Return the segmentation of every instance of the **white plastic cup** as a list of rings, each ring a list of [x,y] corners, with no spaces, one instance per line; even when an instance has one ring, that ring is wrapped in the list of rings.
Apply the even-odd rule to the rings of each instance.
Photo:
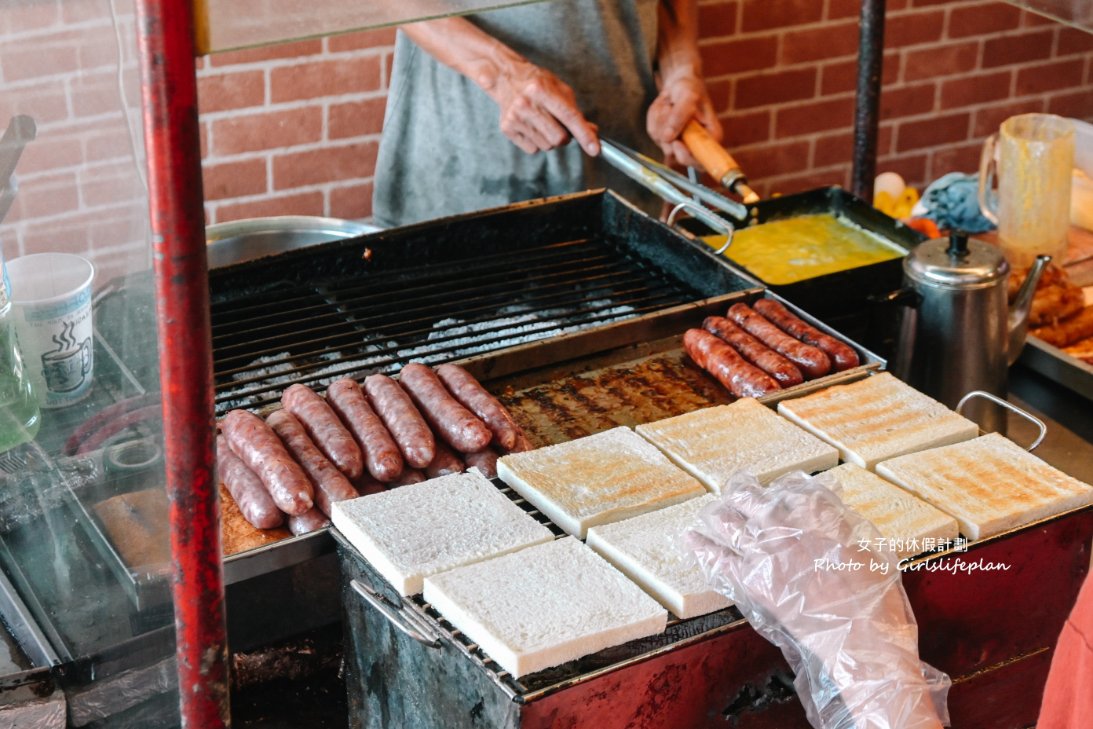
[[[13,259],[8,262],[14,317],[19,347],[40,404],[44,408],[59,408],[78,402],[89,393],[92,380],[93,362],[91,290],[95,267],[81,256],[65,253],[40,253]]]

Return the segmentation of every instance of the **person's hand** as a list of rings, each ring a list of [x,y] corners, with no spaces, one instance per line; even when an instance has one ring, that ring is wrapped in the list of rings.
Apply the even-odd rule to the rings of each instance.
[[[795,472],[764,488],[748,474],[738,474],[723,491],[723,500],[703,512],[701,525],[683,536],[711,585],[732,599],[755,629],[782,649],[798,677],[797,687],[812,723],[825,729],[864,726],[907,729],[937,729],[941,725],[931,697],[931,685],[947,687],[948,678],[921,663],[918,654],[917,627],[903,588],[894,553],[871,550],[879,535],[871,524],[847,509],[822,479]]]
[[[565,144],[572,138],[576,139],[586,153],[594,157],[600,151],[597,127],[585,118],[577,105],[574,91],[553,73],[523,60],[506,65],[488,91],[500,108],[500,130],[523,151],[530,154],[555,148]]]
[[[723,132],[704,83],[699,77],[689,74],[682,74],[662,80],[659,94],[649,107],[646,120],[648,136],[662,148],[667,164],[701,167],[679,137],[686,123],[693,118],[705,127],[715,140],[721,141]]]

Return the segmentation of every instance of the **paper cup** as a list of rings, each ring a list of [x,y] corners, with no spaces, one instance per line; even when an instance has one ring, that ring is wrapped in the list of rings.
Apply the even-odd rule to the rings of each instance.
[[[92,264],[78,255],[62,253],[40,253],[17,258],[8,262],[8,275],[10,280],[15,324],[20,349],[40,404],[44,408],[62,407],[76,402],[88,394],[91,385],[93,365],[91,287],[94,271]]]

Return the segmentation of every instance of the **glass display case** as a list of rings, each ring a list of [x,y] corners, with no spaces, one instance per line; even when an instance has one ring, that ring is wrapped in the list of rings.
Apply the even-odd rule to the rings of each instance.
[[[0,327],[6,343],[17,349],[39,413],[39,421],[0,454],[0,602],[7,631],[23,653],[37,655],[64,690],[69,726],[169,726],[177,723],[167,507],[163,467],[156,323],[138,57],[133,6],[117,2],[16,0],[4,3],[0,40],[0,127],[9,130],[0,146],[5,217],[0,222],[0,240],[8,274],[10,306],[0,308]],[[10,392],[3,389],[0,411],[11,422]],[[49,651],[37,651],[28,636],[38,636]],[[78,267],[68,279],[61,266]]]

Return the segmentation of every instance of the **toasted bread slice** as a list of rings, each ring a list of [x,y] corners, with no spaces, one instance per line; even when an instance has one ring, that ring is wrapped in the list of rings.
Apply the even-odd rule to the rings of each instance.
[[[424,599],[516,678],[630,641],[665,631],[667,612],[630,580],[585,545],[571,536],[425,578]]]
[[[750,398],[743,398],[729,405],[717,406],[638,426],[635,431],[659,448],[674,462],[700,480],[712,492],[719,493],[731,475],[739,470],[748,470],[762,483],[767,483],[777,477],[793,470],[812,472],[833,467],[837,464],[839,455],[836,449],[780,416],[771,409]]]
[[[967,442],[902,456],[877,465],[877,473],[913,493],[956,518],[965,537],[976,540],[992,536],[1016,527],[1093,502],[1093,487],[1063,473],[996,432]]]
[[[778,406],[779,413],[838,448],[843,460],[871,470],[881,461],[905,454],[972,439],[979,433],[977,425],[940,403],[899,380],[889,373],[880,373],[850,384],[833,386],[810,395],[783,401]]]
[[[530,451],[506,455],[498,460],[498,476],[565,531],[583,539],[589,526],[620,520],[702,495],[705,491],[699,482],[675,466],[653,446],[627,427],[617,427],[597,434]]]
[[[896,553],[898,559],[914,556],[927,548],[923,545],[927,539],[937,543],[956,539],[960,532],[956,519],[883,478],[854,464],[844,464],[826,472],[837,479],[841,487],[840,497],[846,506],[873,524],[887,542],[882,548]]]

